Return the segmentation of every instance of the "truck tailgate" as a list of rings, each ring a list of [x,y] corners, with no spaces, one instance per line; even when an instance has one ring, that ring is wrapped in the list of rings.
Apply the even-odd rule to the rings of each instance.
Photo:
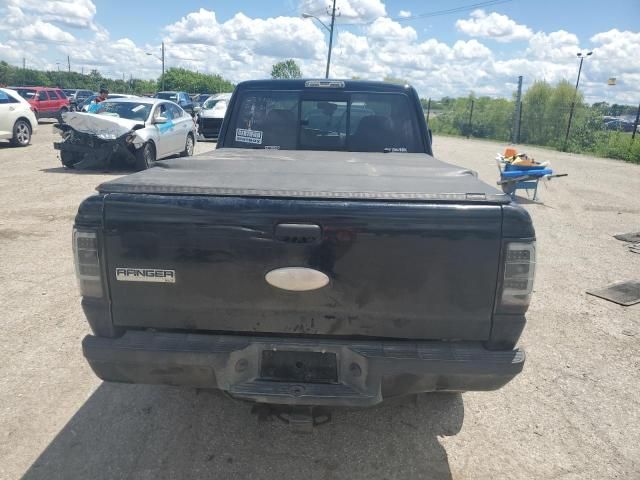
[[[502,213],[500,205],[480,204],[324,200],[218,196],[157,195],[111,193],[105,196],[104,240],[113,324],[129,327],[272,334],[483,340],[489,337],[500,258]],[[308,267],[325,273],[331,282],[323,288],[302,292],[285,291],[266,283],[265,274],[281,267]],[[117,268],[168,270],[175,271],[175,282],[141,281],[116,280]],[[319,225],[321,234],[316,238],[275,238],[278,224]]]

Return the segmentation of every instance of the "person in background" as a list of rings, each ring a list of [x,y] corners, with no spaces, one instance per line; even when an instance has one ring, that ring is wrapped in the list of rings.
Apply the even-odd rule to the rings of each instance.
[[[94,101],[94,103],[100,103],[104,101],[108,98],[109,90],[105,87],[101,87],[99,93],[99,94]]]
[[[98,96],[94,99],[91,102],[86,108],[87,113],[97,113],[99,109],[99,104],[104,101],[107,100],[109,92],[106,87],[101,87]]]

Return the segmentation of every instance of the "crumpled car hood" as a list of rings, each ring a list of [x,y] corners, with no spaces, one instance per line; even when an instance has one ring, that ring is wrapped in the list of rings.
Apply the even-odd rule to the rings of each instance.
[[[104,115],[99,115],[87,113],[74,112],[70,112],[62,115],[63,122],[70,126],[75,130],[83,133],[92,134],[103,140],[112,140],[124,135],[130,131],[137,125],[143,125],[143,122]]]

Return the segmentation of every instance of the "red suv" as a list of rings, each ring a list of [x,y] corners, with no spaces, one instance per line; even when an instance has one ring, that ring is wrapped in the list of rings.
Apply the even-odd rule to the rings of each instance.
[[[9,87],[14,90],[21,96],[28,101],[37,118],[55,118],[60,119],[62,113],[69,111],[70,105],[69,100],[61,89],[44,87]]]

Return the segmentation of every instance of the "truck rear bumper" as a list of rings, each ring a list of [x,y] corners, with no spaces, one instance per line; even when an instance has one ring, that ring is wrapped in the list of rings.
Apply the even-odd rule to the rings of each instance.
[[[83,339],[83,352],[95,373],[104,381],[174,385],[222,389],[237,398],[264,403],[306,405],[347,406],[369,406],[379,403],[386,397],[433,391],[495,390],[506,384],[522,370],[525,358],[524,352],[518,349],[509,351],[488,351],[478,342],[430,342],[312,339],[129,331],[117,339],[88,336]],[[313,376],[316,365],[306,365],[313,356],[308,352],[321,352],[324,359],[331,357],[331,367],[323,372],[335,370],[335,378],[327,379],[325,374],[321,383],[304,381],[306,375]],[[290,378],[280,376],[277,381],[266,377],[264,363],[274,356],[271,352],[287,352],[284,371],[291,374]],[[272,375],[274,370],[269,368],[267,374]]]

